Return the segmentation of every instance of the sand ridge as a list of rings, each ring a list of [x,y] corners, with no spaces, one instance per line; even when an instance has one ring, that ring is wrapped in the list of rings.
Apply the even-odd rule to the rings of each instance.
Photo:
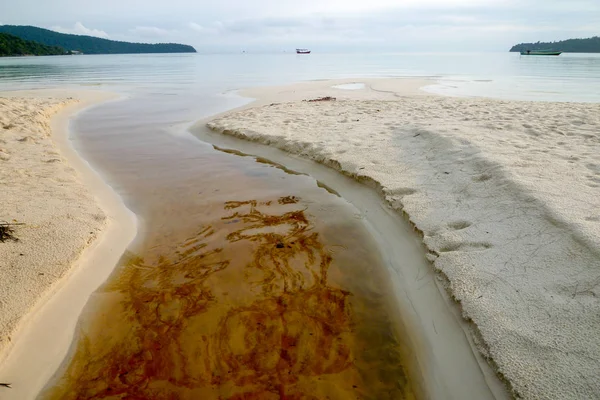
[[[525,102],[437,97],[402,91],[403,80],[369,82],[364,90],[346,91],[331,88],[332,83],[323,82],[250,92],[265,105],[223,115],[209,123],[210,128],[223,133],[267,144],[321,162],[378,188],[395,209],[404,213],[422,234],[434,267],[449,280],[449,290],[462,306],[464,317],[474,322],[480,351],[491,359],[516,396],[527,398],[594,398],[600,390],[597,372],[600,367],[600,300],[600,162],[600,105],[593,104]],[[271,102],[306,99],[327,95],[337,97],[337,101],[278,103]]]
[[[12,340],[11,336],[22,318],[33,306],[38,298],[69,272],[70,266],[86,246],[96,238],[106,223],[104,214],[86,188],[79,180],[76,173],[59,153],[51,138],[50,119],[58,110],[76,101],[71,99],[53,99],[5,97],[0,99],[0,179],[2,186],[0,193],[0,202],[3,206],[0,212],[0,219],[9,222],[15,221],[23,224],[16,227],[15,235],[19,240],[0,243],[0,324],[0,351],[4,350]]]
[[[74,149],[69,137],[69,121],[74,114],[95,104],[118,98],[115,94],[98,91],[63,89],[36,90],[0,93],[1,120],[0,129],[1,146],[9,158],[0,169],[2,181],[9,189],[2,193],[3,203],[11,206],[3,208],[1,218],[16,219],[26,225],[17,226],[16,235],[20,240],[12,243],[0,243],[0,268],[11,281],[0,307],[3,311],[10,304],[12,318],[6,326],[12,329],[11,340],[4,343],[0,368],[0,381],[12,384],[11,389],[0,387],[2,399],[23,399],[34,398],[65,357],[72,341],[78,317],[89,296],[105,279],[136,234],[136,219],[118,196]],[[20,263],[18,269],[2,262],[17,258]],[[22,260],[29,252],[30,257],[28,265]]]

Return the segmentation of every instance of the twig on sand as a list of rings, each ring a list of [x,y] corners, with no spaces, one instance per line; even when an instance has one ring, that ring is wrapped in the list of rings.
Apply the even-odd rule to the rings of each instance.
[[[8,388],[12,388],[10,383],[0,383],[0,386]]]
[[[335,97],[327,96],[326,97],[316,98],[317,99],[304,100],[302,101],[310,102],[314,102],[331,101],[335,101],[336,99]]]
[[[21,223],[10,223],[3,221],[5,222],[0,222],[0,242],[4,242],[8,240],[18,241],[18,238],[14,236],[14,231],[13,227],[19,225],[25,225]]]

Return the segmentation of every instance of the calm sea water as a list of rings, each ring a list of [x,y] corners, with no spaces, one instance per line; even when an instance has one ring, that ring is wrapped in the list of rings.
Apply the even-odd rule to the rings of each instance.
[[[92,55],[86,56],[7,58],[0,59],[0,90],[34,88],[68,84],[75,85],[99,85],[136,94],[168,96],[176,95],[189,96],[221,94],[231,90],[245,87],[283,84],[309,80],[370,77],[400,77],[413,76],[437,78],[438,84],[432,89],[443,94],[465,96],[483,96],[512,99],[600,102],[600,54],[564,54],[558,57],[530,57],[512,53],[451,54],[313,54],[306,56],[285,53],[272,54],[203,55],[199,54],[139,55]]]

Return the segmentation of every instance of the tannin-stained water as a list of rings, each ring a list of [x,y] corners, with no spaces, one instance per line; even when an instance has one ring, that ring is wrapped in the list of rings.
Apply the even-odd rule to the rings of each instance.
[[[49,399],[411,399],[420,393],[419,385],[409,379],[414,370],[412,353],[378,249],[353,206],[321,187],[310,177],[293,175],[266,163],[219,152],[192,140],[147,132],[143,141],[135,142],[135,135],[106,141],[90,133],[85,150],[89,158],[102,166],[107,175],[143,222],[141,235],[107,281],[92,295],[80,320],[75,342],[67,359],[40,397]]]

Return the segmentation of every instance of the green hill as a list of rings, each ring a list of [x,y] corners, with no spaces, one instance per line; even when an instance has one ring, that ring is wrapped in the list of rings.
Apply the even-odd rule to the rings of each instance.
[[[591,38],[583,39],[572,39],[555,42],[550,42],[524,43],[516,45],[511,48],[510,52],[517,52],[531,50],[551,50],[575,53],[600,53],[600,37],[596,36]]]
[[[87,54],[118,54],[141,53],[172,53],[197,52],[192,46],[172,43],[150,44],[115,41],[89,36],[64,34],[49,30],[31,26],[1,25],[0,32],[10,34],[26,40],[34,41],[49,46],[58,46],[70,51],[78,51]]]
[[[16,36],[0,32],[0,56],[12,56],[35,55],[63,55],[67,53],[63,48],[55,46],[48,46],[32,41],[24,40]]]

